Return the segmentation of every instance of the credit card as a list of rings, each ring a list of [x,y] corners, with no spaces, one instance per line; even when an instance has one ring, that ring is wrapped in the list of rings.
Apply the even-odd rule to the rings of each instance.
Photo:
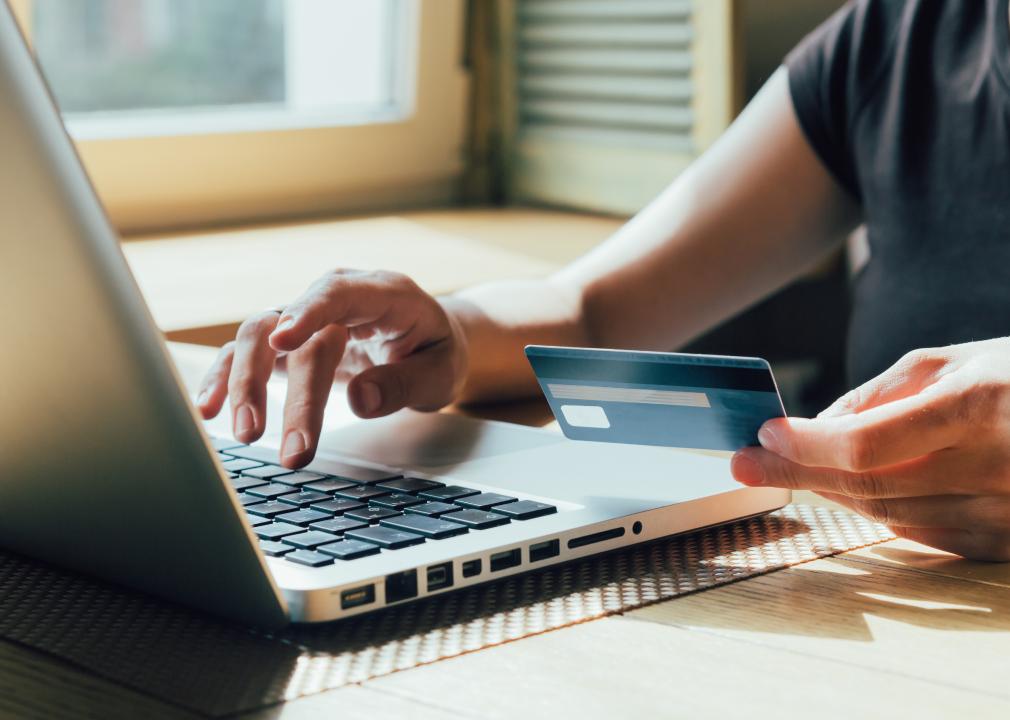
[[[571,439],[682,448],[731,451],[757,444],[757,431],[765,421],[786,415],[769,363],[759,358],[538,346],[527,346],[526,355],[564,435]]]

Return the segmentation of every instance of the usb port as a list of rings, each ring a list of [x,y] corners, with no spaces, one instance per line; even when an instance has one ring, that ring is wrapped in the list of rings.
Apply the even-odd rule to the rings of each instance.
[[[428,591],[440,590],[449,587],[453,586],[453,567],[451,561],[440,565],[432,566],[427,569],[427,587]]]
[[[495,572],[521,565],[521,550],[517,548],[510,550],[501,552],[491,555],[489,563],[491,572]]]
[[[463,562],[461,568],[463,577],[466,578],[472,577],[480,574],[482,570],[482,563],[481,559],[474,559]]]
[[[534,544],[529,547],[529,554],[530,562],[535,562],[559,556],[560,550],[560,545],[559,540],[555,539]]]
[[[348,609],[364,605],[369,604],[375,601],[375,592],[373,584],[343,591],[341,594],[341,609]]]

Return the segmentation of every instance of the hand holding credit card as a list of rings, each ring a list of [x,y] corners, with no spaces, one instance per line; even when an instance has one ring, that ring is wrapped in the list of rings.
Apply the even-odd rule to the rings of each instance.
[[[734,451],[757,443],[757,431],[765,421],[786,415],[769,364],[764,359],[675,353],[528,346],[525,351],[547,400],[566,437],[570,439],[695,449]]]

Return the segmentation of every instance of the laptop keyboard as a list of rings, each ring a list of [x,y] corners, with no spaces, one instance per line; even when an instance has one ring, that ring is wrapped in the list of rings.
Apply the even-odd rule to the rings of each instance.
[[[486,531],[518,521],[523,522],[558,512],[555,506],[526,499],[351,465],[341,466],[339,474],[289,470],[263,459],[269,452],[215,437],[213,443],[265,554],[308,567],[321,567],[464,534],[473,531]]]

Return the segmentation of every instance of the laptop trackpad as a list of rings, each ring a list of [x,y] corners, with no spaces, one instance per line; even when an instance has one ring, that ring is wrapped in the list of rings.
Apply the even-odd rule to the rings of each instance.
[[[543,430],[509,424],[476,420],[456,415],[402,411],[386,418],[354,423],[323,433],[320,444],[320,453],[360,458],[387,466],[417,469],[439,469],[443,474],[461,463],[565,443],[564,436]]]

